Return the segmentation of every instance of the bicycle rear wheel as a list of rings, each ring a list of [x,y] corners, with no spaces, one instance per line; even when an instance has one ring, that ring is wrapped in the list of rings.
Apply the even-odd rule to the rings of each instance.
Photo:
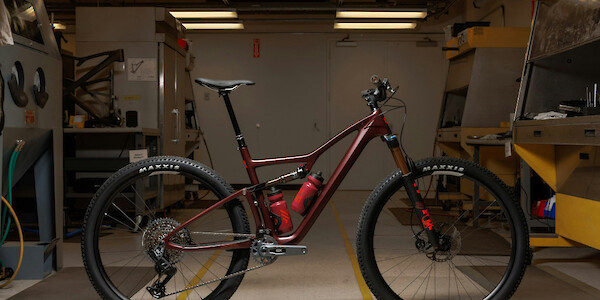
[[[207,167],[189,159],[174,157],[154,157],[127,166],[112,175],[102,186],[91,201],[85,216],[82,237],[82,256],[87,273],[96,290],[103,299],[154,299],[148,288],[157,287],[156,282],[165,278],[165,273],[159,272],[153,251],[157,251],[164,236],[211,204],[233,193],[233,189],[220,177]],[[243,274],[220,281],[224,276],[245,270],[248,265],[249,249],[229,250],[179,251],[167,248],[160,254],[175,273],[163,286],[164,299],[229,299],[241,282]],[[171,240],[180,245],[194,245],[239,239],[250,232],[246,211],[238,200],[234,200],[199,219],[174,235]],[[174,200],[178,201],[168,209],[160,209],[161,203]],[[198,192],[203,201],[183,200],[189,196]],[[160,181],[164,187],[162,192],[156,189]],[[207,189],[206,195],[197,188]]]
[[[414,209],[404,190],[401,171],[394,172],[373,191],[363,209],[357,231],[357,252],[361,271],[373,294],[379,299],[507,299],[513,294],[520,282],[530,259],[529,239],[523,214],[503,182],[489,171],[468,161],[445,157],[425,159],[416,163],[413,175],[423,197],[431,219],[440,237],[438,250],[432,248],[423,229],[424,220],[417,219]]]

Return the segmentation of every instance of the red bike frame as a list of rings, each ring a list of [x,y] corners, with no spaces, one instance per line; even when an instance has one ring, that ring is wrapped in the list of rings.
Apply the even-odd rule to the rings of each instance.
[[[265,204],[263,192],[256,193],[258,197],[256,199],[251,187],[244,188],[223,199],[190,219],[174,230],[164,238],[167,247],[184,251],[191,251],[215,249],[231,249],[250,248],[252,240],[235,240],[228,242],[189,246],[178,245],[169,241],[171,236],[191,223],[228,202],[241,196],[245,196],[248,202],[255,220],[257,230],[265,228],[270,230],[273,237],[278,244],[297,244],[304,238],[367,144],[374,138],[385,135],[392,134],[381,109],[375,109],[371,114],[358,121],[341,132],[315,150],[308,154],[295,156],[260,159],[253,159],[242,137],[240,142],[241,134],[234,115],[230,114],[240,145],[239,149],[252,185],[258,185],[259,181],[256,172],[256,168],[271,165],[293,163],[305,163],[305,169],[309,172],[319,157],[332,146],[354,131],[358,131],[358,134],[336,168],[331,177],[324,186],[316,201],[310,207],[303,220],[292,234],[283,236],[277,235],[269,210]],[[407,175],[409,171],[405,158],[397,145],[390,148],[396,164]],[[229,110],[230,107],[229,98],[224,95]]]

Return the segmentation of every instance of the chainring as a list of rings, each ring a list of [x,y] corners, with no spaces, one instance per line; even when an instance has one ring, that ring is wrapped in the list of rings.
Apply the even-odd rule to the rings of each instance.
[[[266,252],[262,251],[262,246],[268,244],[277,244],[275,239],[268,235],[266,235],[261,238],[254,239],[251,249],[252,256],[257,263],[266,265],[274,262],[277,258],[277,256],[270,254]]]

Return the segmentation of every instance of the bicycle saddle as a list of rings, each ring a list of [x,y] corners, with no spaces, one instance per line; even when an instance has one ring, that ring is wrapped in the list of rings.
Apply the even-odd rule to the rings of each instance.
[[[216,89],[220,91],[231,91],[242,85],[254,85],[255,83],[251,81],[247,80],[215,80],[203,78],[196,78],[194,81],[201,85],[211,89]]]

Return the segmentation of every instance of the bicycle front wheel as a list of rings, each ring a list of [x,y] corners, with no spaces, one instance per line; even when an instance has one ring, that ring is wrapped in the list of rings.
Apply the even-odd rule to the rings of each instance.
[[[496,176],[482,167],[461,159],[438,157],[416,162],[413,175],[422,195],[431,220],[439,236],[439,249],[433,249],[423,228],[429,222],[417,218],[414,208],[405,191],[401,171],[394,172],[373,191],[363,209],[357,231],[357,252],[361,271],[373,294],[380,299],[507,299],[513,294],[520,282],[530,259],[529,239],[523,214],[503,182]]]
[[[109,178],[100,188],[92,200],[85,215],[82,237],[82,256],[87,273],[98,294],[104,299],[229,299],[242,281],[243,275],[224,277],[245,270],[249,264],[249,249],[227,250],[181,251],[165,248],[162,240],[166,235],[211,204],[233,193],[231,186],[209,168],[189,159],[174,157],[153,157],[124,167]],[[173,235],[171,241],[180,245],[189,246],[233,240],[249,235],[250,229],[246,212],[240,201],[236,199],[204,216]]]

